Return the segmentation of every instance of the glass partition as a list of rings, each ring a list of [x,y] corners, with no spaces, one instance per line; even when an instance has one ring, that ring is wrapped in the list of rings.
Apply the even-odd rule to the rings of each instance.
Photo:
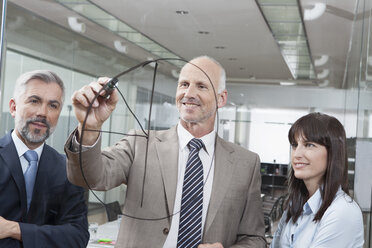
[[[7,7],[5,57],[1,73],[1,101],[0,132],[2,136],[14,128],[14,121],[8,111],[8,103],[13,94],[15,81],[21,73],[36,69],[47,69],[55,71],[63,80],[66,86],[65,101],[56,131],[46,142],[62,154],[65,141],[77,125],[70,98],[74,91],[101,76],[112,77],[139,63],[149,60],[170,57],[188,60],[198,55],[213,55],[227,70],[228,104],[219,110],[217,132],[223,138],[259,154],[262,163],[284,164],[290,167],[290,148],[287,137],[290,126],[300,117],[311,112],[321,112],[335,116],[344,125],[348,139],[349,171],[349,180],[354,197],[364,212],[366,222],[370,217],[371,188],[372,136],[372,84],[371,7],[371,0],[355,0],[355,12],[328,9],[328,14],[338,14],[342,24],[346,19],[351,31],[346,41],[338,41],[348,44],[348,51],[328,62],[340,65],[341,73],[329,71],[328,81],[321,78],[327,68],[318,67],[321,54],[310,54],[318,44],[319,37],[300,39],[298,43],[308,44],[305,55],[301,47],[291,46],[292,50],[308,65],[312,56],[316,78],[306,81],[294,80],[282,59],[278,62],[274,57],[281,55],[278,45],[267,27],[255,1],[250,1],[241,8],[230,6],[232,12],[224,17],[221,0],[211,7],[215,16],[199,11],[198,3],[188,2],[183,5],[164,1],[152,9],[139,3],[110,5],[107,9],[101,8],[105,1],[82,0],[76,1],[59,0],[37,1],[12,0]],[[121,76],[118,87],[138,120],[131,113],[121,98],[116,109],[102,129],[111,133],[102,133],[102,147],[113,145],[132,129],[149,129],[163,130],[178,124],[179,118],[175,103],[176,83],[183,61],[160,61],[156,77],[154,95],[151,96],[154,68],[152,63]],[[92,194],[87,192],[87,201],[89,208],[89,221],[101,223],[107,222],[105,211],[100,202],[110,203],[118,201],[122,207],[125,202],[126,185],[122,185],[107,192],[95,192],[100,201]],[[305,30],[310,37],[315,28],[311,22],[306,21],[299,27],[290,22],[271,23],[277,35],[284,31],[302,36]],[[266,33],[258,29],[248,37],[262,37],[254,39],[242,38],[236,30],[249,25],[259,25]],[[252,23],[241,21],[239,26],[227,25],[235,17],[234,13],[240,18],[245,15],[255,18]],[[162,26],[148,27],[154,22],[165,17],[172,17],[162,23],[172,23],[176,28],[172,30]],[[309,8],[309,1],[280,1],[288,6],[294,2],[302,4],[301,11]],[[165,12],[165,5],[173,5],[172,14]],[[370,240],[371,230],[366,228],[366,245]],[[220,42],[221,33],[230,38],[224,43]],[[282,16],[273,9],[267,7],[265,11]],[[261,60],[266,62],[265,68],[257,69],[257,64],[262,65]],[[189,24],[200,28],[190,32]],[[257,1],[267,6],[273,1]],[[232,47],[242,47],[239,51],[233,51]],[[151,97],[152,101],[151,117],[149,121]],[[211,30],[204,30],[206,26],[216,28]],[[238,64],[244,58],[245,64]],[[331,54],[334,50],[324,51]]]

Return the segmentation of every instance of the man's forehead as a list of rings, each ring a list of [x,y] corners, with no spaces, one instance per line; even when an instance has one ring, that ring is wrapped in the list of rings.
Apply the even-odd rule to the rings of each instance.
[[[220,69],[219,65],[214,62],[214,61],[204,58],[202,58],[198,59],[192,60],[183,67],[197,70],[201,71],[212,70],[218,70]]]
[[[214,66],[200,65],[194,65],[189,63],[183,67],[180,73],[179,79],[192,79],[194,78],[205,81],[209,81],[209,79],[214,80],[211,78],[215,77],[218,77],[220,72],[218,67]]]
[[[200,81],[209,81],[208,76],[210,79],[212,75],[208,75],[208,74],[203,72],[199,70],[192,71],[188,70],[184,70],[186,71],[181,71],[179,78],[179,81],[187,80]]]
[[[47,99],[49,101],[55,101],[62,102],[62,97],[63,93],[61,87],[55,82],[49,82],[49,83],[39,80],[35,81],[31,80],[26,85],[26,89],[24,94],[22,95],[27,98],[34,96],[37,96],[43,99]]]

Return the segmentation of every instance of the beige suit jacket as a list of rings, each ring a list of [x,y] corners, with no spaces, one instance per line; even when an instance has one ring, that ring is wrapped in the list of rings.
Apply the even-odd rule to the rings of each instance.
[[[151,131],[149,140],[146,175],[144,180],[146,138],[133,136],[129,136],[121,140],[115,145],[102,150],[100,141],[92,148],[81,153],[84,174],[92,189],[99,190],[107,190],[122,184],[127,184],[126,198],[123,212],[127,215],[134,216],[138,218],[124,217],[120,228],[116,247],[162,247],[166,239],[170,227],[176,192],[178,169],[178,138],[175,126],[174,127],[165,131]],[[215,154],[215,171],[211,196],[204,230],[202,243],[208,243],[221,242],[224,247],[265,247],[263,214],[260,193],[261,180],[260,173],[260,163],[258,155],[229,142],[217,137]],[[74,184],[86,187],[81,172],[79,160],[79,152],[72,152],[71,145],[72,134],[66,143],[65,150],[68,160],[67,172],[69,180]],[[141,207],[141,193],[144,189],[143,203]],[[158,219],[156,220],[143,220],[145,219]]]

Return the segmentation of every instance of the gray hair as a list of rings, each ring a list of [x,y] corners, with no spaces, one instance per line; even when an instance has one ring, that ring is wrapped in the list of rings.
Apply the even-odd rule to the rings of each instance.
[[[64,100],[65,90],[63,82],[54,72],[46,70],[36,70],[34,71],[27,72],[19,76],[19,77],[16,81],[15,89],[14,90],[13,97],[16,102],[20,99],[18,98],[25,93],[28,82],[34,79],[38,79],[46,83],[57,83],[61,89],[62,91],[62,104]]]
[[[196,57],[191,60],[190,61],[198,59],[207,59],[213,62],[220,67],[220,72],[221,70],[219,85],[218,89],[218,93],[220,93],[224,90],[226,89],[226,73],[224,68],[223,67],[218,61],[211,57],[206,55],[204,55]]]

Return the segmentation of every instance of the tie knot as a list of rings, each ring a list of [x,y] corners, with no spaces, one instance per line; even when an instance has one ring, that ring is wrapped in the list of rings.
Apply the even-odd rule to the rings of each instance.
[[[25,159],[30,163],[32,161],[38,161],[38,156],[37,152],[36,152],[32,150],[29,150],[25,152],[24,155]]]
[[[196,149],[197,149],[198,152],[203,146],[204,146],[203,141],[199,139],[194,138],[187,144],[190,146],[191,150]]]

